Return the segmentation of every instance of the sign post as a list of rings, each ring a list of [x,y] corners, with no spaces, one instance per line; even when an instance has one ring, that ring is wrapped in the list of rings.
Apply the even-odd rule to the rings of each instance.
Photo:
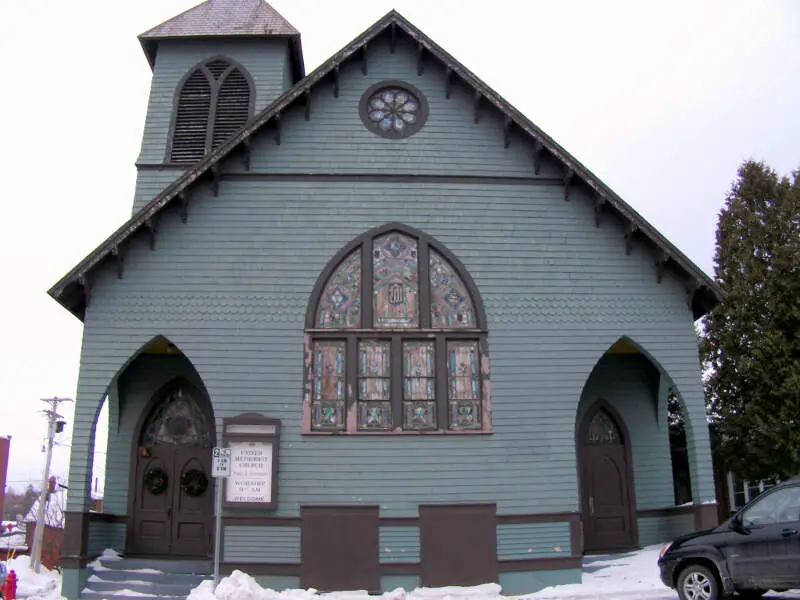
[[[215,533],[214,556],[214,587],[216,587],[219,581],[220,560],[221,548],[223,496],[223,479],[228,478],[231,473],[231,449],[227,447],[214,447],[212,455],[212,477],[216,479],[215,502]]]

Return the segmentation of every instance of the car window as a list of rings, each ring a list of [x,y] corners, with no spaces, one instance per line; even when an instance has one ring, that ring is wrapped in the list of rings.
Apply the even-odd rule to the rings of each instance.
[[[800,521],[800,486],[794,486],[780,489],[762,496],[751,506],[742,513],[742,524],[746,526],[754,526],[796,521]]]

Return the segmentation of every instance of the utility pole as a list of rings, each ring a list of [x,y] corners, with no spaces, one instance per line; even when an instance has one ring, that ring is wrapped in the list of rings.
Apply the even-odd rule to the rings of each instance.
[[[63,402],[71,402],[73,399],[55,397],[51,399],[40,399],[50,405],[49,409],[44,412],[47,417],[47,435],[45,468],[43,474],[41,492],[37,511],[34,541],[31,557],[30,565],[36,574],[40,572],[43,537],[45,526],[45,513],[49,490],[49,481],[53,447],[56,433],[60,433],[64,424],[63,417],[57,413],[58,405]]]

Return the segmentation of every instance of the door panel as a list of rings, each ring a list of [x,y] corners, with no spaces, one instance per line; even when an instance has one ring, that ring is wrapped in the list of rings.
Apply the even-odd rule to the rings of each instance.
[[[140,457],[137,463],[136,473],[135,508],[133,516],[134,526],[132,541],[134,553],[165,553],[169,551],[171,531],[169,516],[169,509],[171,505],[172,488],[176,484],[173,469],[173,449],[168,447],[157,447],[152,449],[151,457]],[[166,491],[156,495],[145,489],[144,482],[145,474],[152,469],[162,468],[168,476]]]
[[[599,552],[630,548],[635,545],[636,537],[634,529],[631,486],[632,476],[628,462],[625,443],[618,426],[607,411],[602,408],[586,416],[592,418],[581,430],[582,434],[580,450],[581,495],[584,531],[584,549],[588,552]]]
[[[211,468],[211,449],[177,446],[175,452],[174,471],[176,475],[176,484],[173,488],[171,530],[171,553],[183,556],[206,556],[210,554],[213,516],[212,487],[209,476]],[[181,477],[192,470],[202,474],[208,482],[206,489],[196,497],[183,490],[180,484]]]
[[[316,588],[321,591],[350,590],[365,590],[377,593],[380,589],[379,538],[379,506],[301,507],[301,588]]]
[[[471,586],[489,582],[495,582],[499,579],[496,544],[496,504],[480,504],[476,505],[423,505],[419,506],[420,524],[421,562],[420,571],[422,585],[426,587],[457,586]]]

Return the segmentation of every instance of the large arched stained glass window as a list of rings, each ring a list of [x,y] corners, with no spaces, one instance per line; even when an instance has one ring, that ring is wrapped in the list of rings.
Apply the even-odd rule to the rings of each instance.
[[[485,432],[490,430],[488,407],[488,365],[485,317],[475,285],[457,259],[430,237],[402,225],[390,225],[368,232],[347,245],[325,268],[311,298],[307,320],[307,335],[313,360],[307,364],[308,417],[303,429],[307,432]]]

